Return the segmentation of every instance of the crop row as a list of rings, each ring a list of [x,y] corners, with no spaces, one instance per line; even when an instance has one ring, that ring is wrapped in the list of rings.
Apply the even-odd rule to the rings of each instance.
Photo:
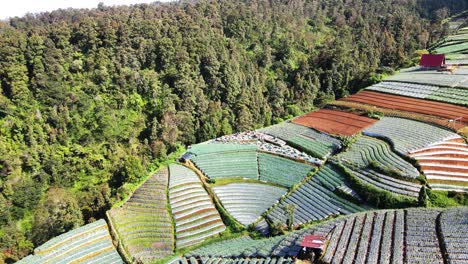
[[[268,217],[272,222],[280,222],[285,224],[287,220],[287,214],[284,209],[284,206],[291,204],[295,205],[294,216],[294,224],[297,225],[307,223],[316,220],[320,220],[333,215],[343,214],[347,214],[364,210],[361,207],[336,195],[334,192],[323,186],[319,179],[322,177],[326,177],[326,170],[322,169],[309,180],[295,190],[277,205],[269,212]]]
[[[317,157],[323,158],[329,155],[333,152],[341,147],[341,143],[339,140],[332,137],[326,134],[319,132],[307,127],[288,122],[285,122],[258,130],[264,133],[269,134],[282,139],[286,141],[292,145],[300,148],[303,150],[308,152]]]
[[[443,87],[431,85],[400,82],[382,82],[366,88],[366,90],[386,93],[410,97],[424,99],[428,99],[443,102],[464,105],[468,105],[466,99],[468,96],[468,90],[463,88],[451,87]]]
[[[134,259],[139,259],[145,262],[150,262],[156,259],[165,257],[172,254],[174,241],[173,233],[173,229],[170,216],[167,210],[167,198],[166,191],[168,184],[168,168],[163,168],[153,175],[135,191],[127,202],[123,206],[109,210],[108,215],[119,238],[125,251]]]
[[[406,249],[407,259],[414,263],[424,263],[428,261],[432,263],[443,263],[442,255],[437,234],[436,225],[436,220],[440,213],[438,210],[420,209],[410,209],[406,211],[406,237],[405,241],[406,243],[405,247]]]
[[[468,182],[468,145],[465,143],[459,142],[454,139],[433,144],[428,147],[416,150],[410,153],[411,157],[417,160],[430,183],[432,182],[437,183],[444,183],[438,188],[443,188],[445,183],[455,186],[460,182]],[[447,190],[451,189],[449,186]]]
[[[293,259],[280,257],[278,258],[273,257],[273,258],[269,257],[261,258],[231,258],[211,257],[213,258],[207,257],[201,257],[199,262],[195,257],[183,257],[172,260],[167,264],[291,264],[296,262]]]
[[[196,145],[192,148],[200,148],[200,146],[209,147],[211,152],[206,152],[200,153],[195,151],[197,155],[206,154],[215,152],[219,153],[226,152],[235,152],[253,150],[258,150],[258,151],[271,153],[275,155],[285,156],[292,159],[301,160],[320,165],[321,161],[315,157],[316,155],[313,157],[308,154],[288,145],[285,141],[272,135],[270,135],[257,131],[246,131],[228,135],[227,135]],[[230,150],[223,145],[251,145],[249,148],[235,150],[237,149]],[[257,149],[253,149],[252,145],[256,145]],[[189,152],[193,154],[193,153],[189,148]],[[295,147],[299,147],[296,143]],[[303,149],[301,145],[299,146]],[[212,146],[205,146],[210,145]]]
[[[323,263],[443,263],[442,252],[439,241],[440,237],[447,252],[445,263],[466,263],[467,228],[468,208],[455,208],[444,211],[437,209],[421,209],[416,208],[404,210],[385,210],[373,212],[360,213],[332,220],[285,235],[257,240],[247,237],[242,237],[215,243],[199,248],[188,254],[184,257],[199,257],[205,259],[214,257],[225,258],[252,257],[297,257],[301,249],[300,244],[307,233],[327,237],[327,245],[321,259]],[[439,223],[441,234],[437,237],[437,227]]]
[[[444,246],[447,252],[447,257],[448,263],[464,263],[468,262],[468,208],[454,208],[445,211],[441,213],[440,219],[440,223],[441,237],[443,241]]]
[[[210,178],[214,179],[219,178],[230,178],[234,177],[243,178],[258,179],[257,151],[247,151],[245,152],[241,152],[215,153],[197,156],[192,158],[192,160],[201,171]],[[219,146],[223,144],[215,144]]]
[[[123,263],[123,262],[113,244],[105,220],[100,220],[95,222],[78,228],[54,238],[50,240],[34,250],[34,255],[29,256],[16,263],[34,264],[32,263],[64,263],[79,262],[100,259],[106,259],[111,260],[115,263]]]
[[[181,248],[197,244],[209,237],[213,236],[225,230],[225,227],[207,192],[203,187],[197,175],[191,170],[183,166],[172,164],[170,168],[169,196],[171,208],[175,222],[176,236],[176,247]]]
[[[370,169],[362,169],[354,167],[347,165],[348,170],[363,183],[374,186],[380,189],[386,190],[390,192],[402,195],[410,196],[414,197],[418,197],[421,186],[418,184],[396,179],[382,174]]]
[[[263,153],[259,153],[258,156],[259,176],[261,181],[266,181],[276,183],[286,187],[290,187],[300,182],[313,168],[312,166],[281,157]]]
[[[263,184],[251,183],[233,183],[227,185],[214,187],[213,189],[219,199],[226,210],[237,220],[242,224],[246,226],[256,221],[260,216],[266,210],[279,200],[287,191],[285,188],[277,187]]]
[[[371,91],[363,91],[339,100],[341,101],[352,102],[376,106],[395,110],[411,112],[424,115],[434,116],[440,118],[447,119],[446,124],[449,119],[459,119],[458,123],[466,123],[468,119],[468,108],[451,104],[426,100],[395,95]],[[466,88],[468,88],[468,81],[464,76],[459,80],[457,81],[452,79],[459,75],[445,75],[440,76],[446,76],[452,82],[463,82],[467,81]],[[427,79],[426,74],[421,78]],[[398,76],[403,74],[399,74]]]
[[[457,134],[446,129],[425,123],[408,119],[393,117],[383,117],[380,121],[365,130],[364,134],[371,136],[375,136],[388,138],[393,144],[395,150],[402,154],[407,154],[407,153],[447,139],[460,138]]]
[[[380,140],[364,136],[358,139],[346,152],[342,153],[337,156],[338,159],[352,164],[361,168],[365,168],[373,163],[377,163],[377,166],[385,170],[391,170],[398,174],[402,177],[410,179],[414,179],[420,175],[417,169],[408,162],[404,160],[393,152],[388,144],[381,140]]]

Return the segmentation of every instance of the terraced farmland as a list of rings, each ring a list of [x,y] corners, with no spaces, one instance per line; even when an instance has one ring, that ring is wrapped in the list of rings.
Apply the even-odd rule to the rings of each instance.
[[[218,212],[215,208],[207,192],[203,187],[201,182],[197,175],[192,170],[180,165],[174,164],[169,167],[170,174],[169,187],[169,196],[172,213],[175,221],[176,239],[176,248],[182,248],[198,244],[207,238],[215,235],[225,230],[225,227]]]
[[[258,171],[257,156],[257,151],[240,151],[238,152],[218,152],[202,155],[198,155],[192,158],[193,163],[207,176],[212,179],[223,178],[240,178],[259,179]],[[210,144],[213,145],[225,145],[223,144]]]
[[[435,210],[425,209],[411,210],[406,210],[406,246],[406,254],[407,260],[413,263],[443,263],[442,254],[436,228],[436,220],[441,211]]]
[[[351,195],[355,195],[354,191],[347,186],[343,176],[328,165],[323,168],[310,179],[290,194],[268,213],[268,217],[271,222],[278,222],[286,224],[287,219],[287,215],[283,207],[289,204],[293,204],[296,208],[294,212],[294,225],[304,224],[309,222],[326,218],[333,215],[348,214],[365,210],[365,208],[355,204],[335,194],[334,191],[338,188],[348,189]]]
[[[336,156],[337,160],[343,161],[359,168],[367,168],[372,162],[377,163],[379,167],[386,169],[390,169],[402,177],[409,179],[415,179],[420,175],[416,168],[393,152],[388,144],[381,140],[365,136],[362,136],[356,140],[347,151]]]
[[[468,126],[468,108],[440,102],[429,101],[420,99],[412,98],[369,91],[363,91],[354,95],[340,99],[341,101],[354,102],[392,109],[400,110],[423,114],[434,116],[447,119],[447,123],[451,119],[462,119],[457,121]]]
[[[417,98],[426,99],[454,104],[464,105],[467,106],[468,102],[465,98],[468,98],[468,90],[464,88],[450,87],[445,87],[430,85],[410,83],[400,82],[391,82],[385,81],[366,88],[366,90],[386,93]]]
[[[284,235],[260,240],[255,240],[249,237],[242,237],[215,243],[199,248],[184,257],[191,258],[197,257],[204,258],[236,258],[243,257],[260,258],[264,256],[277,257],[296,257],[302,249],[300,245],[305,235],[312,234],[323,236],[328,239],[327,246],[321,257],[321,263],[444,263],[443,257],[445,256],[446,263],[465,263],[466,259],[467,220],[468,208],[463,207],[443,210],[439,209],[422,209],[386,210],[355,214],[341,218],[336,219]],[[447,251],[447,255],[443,255],[444,247]],[[440,225],[440,233],[436,227]]]
[[[280,199],[287,191],[287,189],[263,184],[253,183],[234,183],[215,187],[213,189],[223,206],[237,221],[246,226],[255,222],[261,215],[265,211]]]
[[[23,264],[29,264],[52,263],[56,264],[75,263],[107,263],[111,264],[124,263],[114,246],[105,220],[100,220],[93,223],[85,225],[54,238],[41,245],[34,250],[34,255],[30,255],[16,263]]]
[[[200,258],[200,262],[194,257],[187,258],[181,257],[183,258],[178,258],[168,263],[169,264],[227,264],[283,264],[291,264],[296,262],[290,258],[281,258],[283,257],[275,258],[268,257],[264,258],[241,258],[243,257],[236,258],[206,257]]]
[[[419,209],[382,211],[354,215],[338,221],[332,231],[329,238],[329,243],[323,255],[322,260],[325,263],[339,263],[344,260],[344,263],[443,263],[441,251],[436,232],[436,228],[437,218],[440,212],[437,210]]]
[[[462,138],[443,141],[411,152],[409,155],[418,161],[426,177],[434,188],[439,189],[447,189],[445,184],[457,184],[457,182],[468,182],[468,146]],[[467,188],[460,187],[462,191]]]
[[[282,123],[257,130],[260,132],[268,134],[284,140],[293,146],[297,147],[319,158],[324,158],[340,148],[342,143],[338,140],[328,135],[307,127],[288,122],[282,122]]]
[[[303,178],[307,176],[310,171],[314,168],[310,165],[298,162],[288,159],[273,155],[263,153],[259,153],[258,156],[259,176],[259,180],[269,182],[275,183],[281,185],[285,187],[290,187],[300,182]]]
[[[422,185],[410,182],[401,180],[382,174],[370,169],[362,169],[348,165],[346,166],[350,173],[363,183],[373,186],[380,189],[388,191],[392,193],[414,197],[418,197],[421,186]]]
[[[400,73],[387,77],[385,81],[401,82],[410,83],[414,83],[432,85],[440,86],[445,87],[451,87],[468,88],[468,82],[466,69],[460,68],[455,70],[455,74],[449,74],[435,70],[428,70],[420,71],[419,68],[415,68],[402,71]]]
[[[258,146],[251,144],[225,143],[226,144],[214,144],[202,143],[200,144],[193,145],[189,148],[188,152],[192,153],[198,156],[208,154],[228,152],[236,152],[234,153],[243,152],[249,152],[258,150]]]
[[[440,218],[440,223],[441,237],[443,241],[443,246],[447,253],[447,263],[468,263],[468,209],[464,208],[452,208],[454,209],[449,209],[441,213]]]
[[[306,114],[302,116],[295,118],[292,122],[296,124],[301,125],[315,129],[329,134],[351,136],[357,133],[375,123],[377,120],[362,116],[352,113],[339,111],[335,110],[325,109],[320,109],[320,110]]]
[[[393,117],[382,117],[380,121],[365,130],[363,133],[369,136],[383,137],[389,139],[392,143],[396,151],[404,155],[417,149],[423,148],[438,142],[450,139],[461,138],[459,135],[446,129],[425,123],[408,119]]]
[[[163,168],[148,179],[143,185],[138,188],[130,198],[122,207],[113,209],[108,212],[108,216],[122,246],[126,253],[134,259],[146,263],[171,255],[173,253],[174,237],[170,214],[167,210],[168,201],[166,191],[168,184],[168,168]]]

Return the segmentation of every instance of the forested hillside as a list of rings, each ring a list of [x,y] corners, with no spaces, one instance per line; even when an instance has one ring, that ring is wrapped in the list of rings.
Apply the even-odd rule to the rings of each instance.
[[[136,183],[179,146],[200,142],[228,133],[267,126],[309,110],[328,100],[343,97],[379,80],[382,74],[387,74],[400,67],[411,65],[416,51],[425,48],[445,34],[447,27],[441,22],[448,16],[468,8],[467,1],[405,0],[378,0],[242,1],[226,0],[189,3],[141,5],[111,8],[103,5],[91,10],[62,10],[0,22],[0,250],[0,261],[9,263],[29,253],[34,246],[70,229],[103,217],[105,211],[128,194],[129,186]]]

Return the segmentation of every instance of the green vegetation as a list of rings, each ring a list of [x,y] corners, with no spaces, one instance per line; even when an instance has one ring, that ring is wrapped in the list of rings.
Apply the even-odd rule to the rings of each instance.
[[[347,2],[323,0],[283,2],[215,1],[189,3],[141,5],[130,7],[107,7],[103,5],[91,10],[62,10],[0,22],[0,261],[11,263],[28,254],[34,246],[77,225],[102,218],[112,205],[123,200],[156,168],[151,165],[164,160],[180,146],[204,141],[223,134],[265,126],[313,108],[328,100],[344,96],[365,86],[372,81],[372,75],[382,66],[396,68],[410,64],[413,53],[443,33],[441,22],[452,11],[466,10],[466,3],[454,0],[441,2],[430,0],[416,2],[410,1],[395,5],[392,0]],[[42,223],[35,215],[45,215],[58,193],[50,190],[62,190],[73,212],[60,212],[71,216],[72,221],[47,228],[40,236],[30,232]],[[52,222],[57,222],[64,214],[49,214]]]
[[[413,207],[417,206],[417,200],[403,195],[399,195],[389,191],[381,189],[369,184],[364,183],[355,176],[346,168],[340,164],[336,164],[337,166],[348,179],[350,182],[353,189],[361,196],[363,200],[372,205],[378,208],[402,208]]]

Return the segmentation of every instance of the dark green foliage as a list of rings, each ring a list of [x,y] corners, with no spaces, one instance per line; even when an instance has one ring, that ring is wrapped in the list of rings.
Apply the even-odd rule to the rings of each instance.
[[[138,182],[148,171],[154,161],[163,160],[180,145],[198,142],[228,133],[265,126],[311,109],[317,104],[349,94],[374,81],[376,72],[383,67],[394,69],[409,64],[416,49],[424,48],[443,33],[441,24],[428,21],[467,8],[455,0],[445,1],[434,10],[429,4],[419,5],[414,1],[337,1],[319,0],[305,1],[201,1],[191,4],[136,5],[132,7],[101,7],[91,10],[62,10],[0,22],[0,257],[5,251],[13,260],[30,250],[30,241],[40,242],[68,229],[73,225],[53,225],[42,234],[31,234],[26,227],[18,230],[16,223],[40,224],[40,219],[31,219],[32,214],[47,214],[46,204],[37,202],[48,198],[47,192],[51,185],[63,188],[79,201],[76,214],[83,215],[85,223],[101,216],[110,205],[128,194],[127,184]]]

